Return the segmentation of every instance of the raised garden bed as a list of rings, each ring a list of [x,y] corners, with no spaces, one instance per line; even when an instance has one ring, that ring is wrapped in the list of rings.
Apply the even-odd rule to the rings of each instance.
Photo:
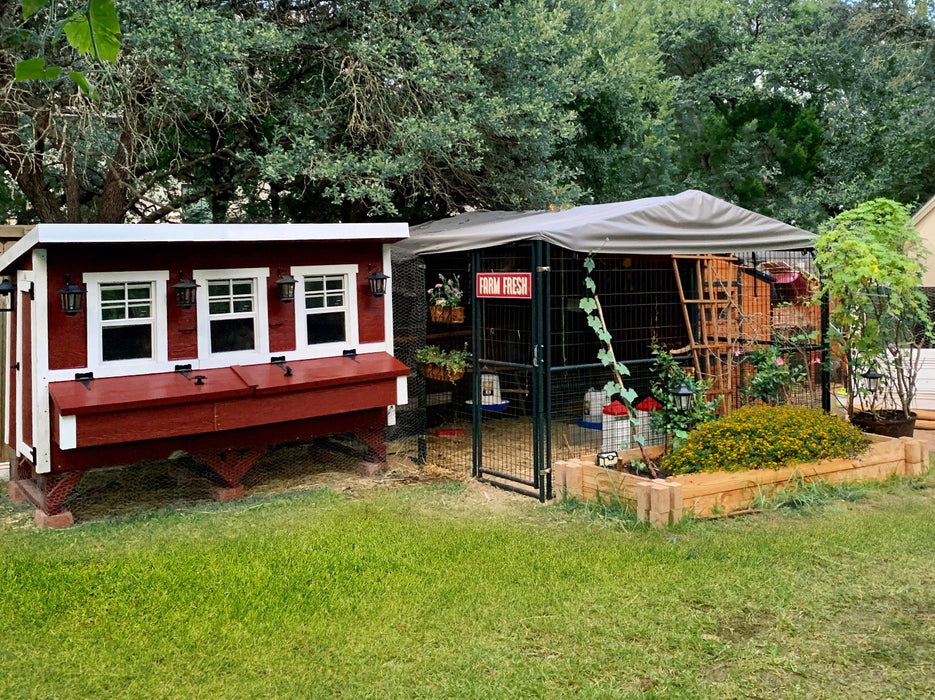
[[[911,476],[923,473],[929,462],[929,451],[925,442],[911,438],[890,438],[870,435],[873,442],[862,455],[853,459],[834,459],[782,468],[744,471],[684,474],[664,479],[652,479],[596,466],[596,455],[556,462],[553,466],[553,481],[556,495],[576,498],[589,501],[618,502],[633,508],[639,520],[648,520],[658,528],[678,523],[686,512],[700,518],[746,509],[759,494],[770,494],[791,480],[838,482],[885,479],[893,475]],[[619,464],[641,459],[639,450],[619,451]],[[661,453],[661,448],[647,448],[648,456],[654,459]]]

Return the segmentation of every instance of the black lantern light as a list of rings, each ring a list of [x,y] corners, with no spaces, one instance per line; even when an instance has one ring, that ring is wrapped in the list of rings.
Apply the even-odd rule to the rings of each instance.
[[[199,285],[190,279],[185,279],[180,270],[179,275],[179,282],[171,286],[176,291],[176,297],[177,305],[181,308],[187,309],[193,307],[196,302],[196,291]]]
[[[65,275],[65,287],[59,290],[62,304],[62,309],[64,313],[70,316],[76,315],[82,310],[83,302],[86,292],[82,287],[72,282],[69,275]]]
[[[14,298],[13,293],[15,290],[15,286],[10,279],[4,278],[0,284],[0,297],[6,297],[10,301],[2,308],[0,308],[0,312],[9,312],[13,310],[13,300]]]
[[[293,301],[295,297],[295,287],[297,280],[288,273],[280,270],[280,277],[275,281],[279,292],[280,300],[285,303],[289,303]]]
[[[679,411],[687,411],[691,406],[695,393],[684,381],[679,387],[671,392],[671,395]]]
[[[867,388],[872,394],[877,392],[880,380],[885,376],[874,369],[872,369],[867,372],[863,373],[862,376],[866,383]]]
[[[374,271],[367,277],[372,295],[378,298],[384,296],[386,292],[386,284],[389,277],[380,271]]]

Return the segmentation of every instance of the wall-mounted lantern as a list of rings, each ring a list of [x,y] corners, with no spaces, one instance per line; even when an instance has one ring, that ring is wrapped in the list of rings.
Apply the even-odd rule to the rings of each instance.
[[[285,303],[289,303],[295,300],[295,287],[297,280],[293,276],[286,272],[280,271],[280,275],[276,282],[279,294],[280,300]]]
[[[199,285],[190,279],[185,279],[180,270],[179,275],[179,282],[171,286],[175,291],[177,304],[180,308],[187,309],[193,307],[196,302],[196,291]]]
[[[687,411],[691,406],[695,393],[686,383],[682,383],[679,387],[671,392],[670,393],[679,411]]]
[[[380,271],[373,271],[367,278],[372,296],[379,298],[384,296],[386,292],[386,284],[389,277]]]
[[[884,375],[873,369],[872,369],[867,372],[863,373],[862,376],[866,383],[867,388],[871,394],[876,393],[880,382]]]
[[[86,294],[86,290],[71,281],[70,276],[66,274],[65,279],[65,286],[59,292],[64,313],[70,316],[76,315],[82,310],[84,298]]]
[[[14,307],[14,293],[16,288],[10,279],[4,278],[0,284],[0,297],[4,297],[10,301],[1,308],[0,307],[0,312],[11,312]]]

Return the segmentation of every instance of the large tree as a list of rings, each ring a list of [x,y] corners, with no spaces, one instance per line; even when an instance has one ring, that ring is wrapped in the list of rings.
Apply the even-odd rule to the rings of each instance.
[[[17,4],[2,6],[4,33],[0,43],[0,158],[9,180],[8,214],[21,221],[157,221],[180,212],[204,220],[352,220],[370,216],[422,219],[464,206],[531,207],[569,204],[582,196],[573,167],[558,156],[579,131],[574,101],[593,92],[603,76],[588,66],[585,56],[596,4],[582,0],[510,0],[481,4],[460,0],[339,0],[310,3],[304,0],[210,2],[119,0],[122,51],[116,64],[94,62],[60,44],[39,45],[51,11],[63,18],[68,2],[52,3],[23,22]],[[41,51],[54,63],[87,74],[98,95],[94,100],[63,75],[51,80],[16,82],[13,65]]]
[[[656,16],[660,50],[678,90],[681,177],[693,185],[744,205],[810,227],[857,201],[884,195],[910,203],[935,192],[935,75],[933,61],[935,26],[928,15],[900,1],[844,3],[839,0],[753,0],[744,4],[720,0],[671,3]]]

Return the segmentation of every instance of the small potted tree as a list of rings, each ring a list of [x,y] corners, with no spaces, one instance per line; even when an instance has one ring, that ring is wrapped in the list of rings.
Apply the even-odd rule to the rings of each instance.
[[[907,207],[889,199],[875,199],[842,213],[821,227],[816,244],[816,262],[821,274],[821,291],[830,297],[830,340],[832,349],[840,356],[847,395],[846,409],[850,420],[867,431],[893,436],[912,435],[916,416],[911,410],[920,362],[920,350],[931,329],[926,299],[921,289],[924,260],[927,253],[922,239],[914,227]],[[857,395],[862,397],[861,406],[854,401]]]

